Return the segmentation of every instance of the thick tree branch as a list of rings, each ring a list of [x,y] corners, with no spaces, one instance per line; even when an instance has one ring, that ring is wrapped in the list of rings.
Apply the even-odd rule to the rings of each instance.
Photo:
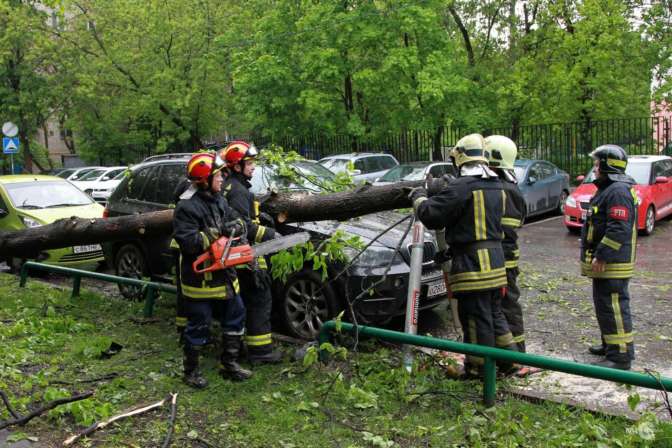
[[[469,33],[466,27],[462,21],[453,4],[447,8],[453,18],[463,38],[464,43],[467,54],[468,62],[471,67],[475,66],[475,56]]]

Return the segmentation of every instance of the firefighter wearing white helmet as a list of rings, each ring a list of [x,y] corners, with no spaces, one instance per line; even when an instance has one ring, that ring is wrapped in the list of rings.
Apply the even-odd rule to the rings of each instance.
[[[505,197],[501,182],[493,171],[488,168],[484,138],[479,134],[471,134],[460,139],[451,154],[460,176],[439,192],[429,197],[426,188],[412,190],[411,196],[417,216],[428,229],[450,229],[445,234],[452,260],[450,275],[450,288],[459,304],[459,315],[463,330],[465,342],[513,349],[511,333],[501,309],[502,290],[507,284],[504,255],[501,242],[502,236],[502,219]],[[469,375],[481,375],[483,359],[468,355],[465,361],[465,372]]]
[[[505,209],[502,219],[502,226],[504,233],[502,244],[504,253],[507,279],[507,287],[502,299],[502,309],[513,336],[513,341],[520,352],[525,352],[525,340],[522,307],[519,302],[520,292],[517,283],[519,272],[518,263],[519,253],[517,229],[521,227],[526,215],[526,204],[523,196],[517,185],[516,178],[513,172],[514,165],[517,155],[517,148],[514,142],[507,137],[499,135],[493,135],[485,138],[485,151],[489,161],[489,165],[500,177],[506,197]]]

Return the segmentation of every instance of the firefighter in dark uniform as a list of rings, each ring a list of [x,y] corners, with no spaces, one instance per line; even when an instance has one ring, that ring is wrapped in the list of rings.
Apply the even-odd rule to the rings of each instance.
[[[489,165],[497,174],[502,182],[503,188],[506,194],[506,204],[502,219],[502,226],[504,233],[502,247],[504,252],[507,281],[507,288],[502,300],[502,309],[507,321],[515,343],[519,352],[526,352],[522,306],[519,304],[520,292],[517,282],[519,271],[518,263],[520,254],[517,231],[521,227],[526,215],[526,202],[518,186],[514,171],[514,165],[517,155],[517,148],[514,142],[506,136],[493,135],[485,138],[485,148],[489,161]]]
[[[506,200],[502,185],[496,174],[488,168],[488,161],[485,155],[483,137],[479,134],[471,134],[461,139],[450,153],[460,176],[440,191],[428,198],[425,188],[414,189],[410,195],[417,217],[430,229],[449,229],[445,234],[452,258],[449,286],[458,302],[459,315],[464,334],[464,342],[512,349],[512,335],[501,309],[502,290],[507,284],[504,254],[502,248],[502,217]],[[482,375],[483,358],[467,356],[465,362],[465,374],[470,375]]]
[[[634,356],[634,345],[628,286],[634,271],[637,229],[637,220],[636,195],[632,186],[636,181],[626,174],[627,154],[621,147],[614,145],[602,145],[590,153],[594,160],[596,193],[590,202],[586,220],[582,229],[581,242],[581,271],[583,275],[593,279],[593,300],[603,343],[589,348],[589,353],[606,357],[592,364],[618,369],[629,370]]]
[[[222,328],[222,350],[220,368],[222,376],[235,380],[243,380],[251,377],[251,372],[241,367],[237,362],[245,321],[245,308],[239,293],[239,287],[235,269],[220,270],[203,274],[196,274],[191,266],[197,257],[207,250],[220,235],[233,235],[244,236],[256,232],[255,228],[248,229],[243,220],[229,207],[221,193],[223,181],[221,169],[215,162],[215,155],[211,153],[197,153],[188,161],[187,175],[197,188],[189,198],[183,197],[176,206],[173,222],[174,236],[180,251],[180,281],[187,321],[184,333],[184,382],[193,387],[204,388],[208,384],[199,371],[199,353],[210,337],[209,327],[213,316],[217,316]]]
[[[279,363],[282,359],[282,353],[274,348],[271,331],[271,315],[272,307],[271,278],[267,271],[267,265],[264,257],[259,257],[254,263],[247,265],[240,265],[237,270],[241,285],[241,293],[247,310],[246,331],[244,339],[246,343],[248,361],[253,364],[264,363]],[[259,219],[260,212],[259,205],[250,189],[251,185],[250,181],[255,169],[255,162],[258,152],[254,146],[242,141],[233,141],[222,151],[224,159],[229,170],[229,176],[224,191],[228,202],[232,208],[238,212],[243,219],[248,220],[256,225],[257,230],[253,241],[257,243],[275,238],[276,233],[273,228],[261,225]]]

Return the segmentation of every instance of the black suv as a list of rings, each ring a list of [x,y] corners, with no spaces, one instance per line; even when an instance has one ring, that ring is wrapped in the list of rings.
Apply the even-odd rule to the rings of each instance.
[[[346,308],[345,297],[353,299],[370,286],[381,280],[387,265],[392,264],[385,281],[375,287],[372,294],[366,293],[353,306],[360,323],[381,324],[405,312],[410,258],[409,247],[411,242],[408,236],[396,254],[395,249],[404,233],[407,221],[384,235],[368,248],[348,270],[348,275],[343,275],[336,280],[323,282],[319,272],[312,271],[312,263],[307,264],[304,269],[290,276],[286,283],[274,282],[274,308],[281,322],[292,335],[305,338],[315,337],[322,323]],[[130,176],[124,179],[109,199],[106,212],[109,217],[164,210],[174,206],[173,192],[178,184],[184,180],[188,155],[150,160],[132,167]],[[103,244],[103,249],[109,265],[115,269],[117,275],[133,277],[147,276],[156,280],[172,281],[174,270],[173,255],[169,246],[171,235],[163,237],[143,238]],[[343,222],[329,221],[298,223],[280,226],[278,230],[283,234],[304,230],[308,231],[316,244],[340,229],[351,235],[357,235],[366,244],[388,226],[403,216],[393,211],[360,217]],[[446,297],[442,274],[432,260],[437,249],[433,237],[427,232],[425,247],[420,304],[421,309],[433,308]],[[272,166],[257,166],[252,181],[252,191],[262,199],[271,188],[278,190],[303,190],[308,194],[319,191],[319,186],[306,180],[304,185],[293,184],[275,174]],[[299,161],[292,166],[308,179],[333,177],[333,173],[315,162]],[[130,298],[138,294],[137,290],[119,286],[123,295]],[[343,266],[334,265],[329,267],[329,278],[333,279]]]

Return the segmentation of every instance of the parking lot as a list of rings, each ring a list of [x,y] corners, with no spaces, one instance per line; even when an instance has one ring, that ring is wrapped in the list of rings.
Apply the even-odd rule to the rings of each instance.
[[[561,217],[551,217],[527,224],[520,232],[521,256],[521,300],[524,311],[528,352],[587,363],[599,359],[587,353],[588,346],[599,342],[599,331],[593,308],[590,280],[579,275],[579,236],[566,232]],[[672,376],[672,326],[668,323],[672,312],[672,268],[669,255],[672,251],[672,220],[668,219],[661,221],[652,236],[638,238],[636,273],[630,284],[631,302],[635,333],[636,355],[633,371],[656,371],[665,376]],[[608,382],[554,372],[543,372],[522,380],[515,380],[508,386],[526,390],[531,395],[577,402],[590,408],[609,408],[610,412],[628,413],[626,398],[632,391]],[[443,309],[426,313],[421,316],[421,331],[438,336],[454,337],[451,327],[449,314]],[[642,406],[652,406],[661,414],[660,400],[655,391],[636,388],[643,400]]]

